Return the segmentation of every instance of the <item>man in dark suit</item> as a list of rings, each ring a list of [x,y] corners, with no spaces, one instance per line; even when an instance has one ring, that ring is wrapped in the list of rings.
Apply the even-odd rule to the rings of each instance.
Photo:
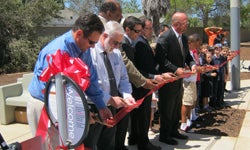
[[[190,67],[192,71],[196,71],[195,63],[192,57],[189,52],[188,46],[188,42],[187,37],[182,34],[187,30],[188,24],[188,18],[186,14],[179,12],[175,12],[172,17],[172,25],[168,31],[163,33],[159,38],[157,42],[156,49],[156,53],[155,58],[159,65],[159,73],[168,72],[172,72],[179,76],[185,73],[184,67],[186,63]],[[159,111],[161,120],[160,123],[160,130],[159,141],[168,144],[172,145],[176,145],[179,143],[173,138],[182,139],[188,139],[188,136],[181,134],[178,132],[181,109],[181,104],[183,93],[182,78],[174,82],[165,84],[159,91]]]
[[[137,39],[135,42],[134,61],[135,66],[139,70],[141,74],[147,78],[151,79],[155,79],[156,81],[161,82],[165,81],[162,75],[157,75],[158,73],[156,69],[156,63],[154,60],[154,56],[153,51],[149,44],[147,39],[151,39],[153,31],[152,22],[150,19],[143,17],[144,18],[140,18],[140,19],[142,23],[142,29],[143,27],[141,34]],[[130,113],[131,123],[131,131],[129,137],[129,141],[134,141],[134,144],[138,144],[137,145],[138,150],[160,150],[161,148],[160,146],[156,146],[149,142],[148,134],[151,108],[152,95],[150,95],[145,98],[143,102],[139,107],[140,108],[135,109]],[[140,99],[146,95],[149,91],[150,90],[140,87],[141,88],[136,88],[136,87],[132,85],[133,89],[133,93],[132,94],[136,100]]]
[[[137,18],[133,16],[130,16],[126,18],[123,23],[123,28],[125,32],[124,37],[122,43],[122,47],[121,52],[126,53],[125,55],[127,55],[128,59],[130,59],[133,63],[134,61],[134,54],[135,50],[133,46],[132,47],[132,42],[136,40],[141,32],[142,30],[142,25],[141,21]],[[116,141],[115,146],[115,150],[127,150],[127,149],[124,144],[129,121],[129,114],[128,114],[117,124]],[[133,83],[132,81],[129,82]]]

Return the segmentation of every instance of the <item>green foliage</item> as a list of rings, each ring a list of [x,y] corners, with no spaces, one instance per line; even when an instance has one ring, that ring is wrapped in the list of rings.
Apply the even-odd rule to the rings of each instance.
[[[67,7],[72,10],[73,10],[79,14],[88,12],[97,13],[98,13],[98,11],[103,1],[104,0],[93,0],[95,1],[91,0],[64,0],[65,2],[66,4],[67,2]]]
[[[32,41],[25,39],[14,40],[10,42],[9,47],[10,51],[9,52],[6,56],[8,59],[9,60],[7,64],[3,65],[4,66],[0,68],[0,73],[11,73],[16,72],[31,71],[34,69],[35,63],[39,53],[40,49],[45,45],[52,39],[56,36],[50,36],[48,37],[37,37],[37,39],[33,41]]]
[[[100,7],[103,2],[103,0],[94,0],[96,1],[90,0],[65,0],[65,1],[67,4],[69,9],[73,10],[79,14],[84,13],[82,12],[87,12],[98,13],[98,11]],[[138,5],[137,0],[116,0],[121,4],[123,13],[136,13],[141,12],[141,10],[139,4]]]
[[[14,58],[12,56],[14,51],[10,48],[12,48],[9,44],[14,41],[23,47],[29,47],[29,42],[22,41],[24,39],[33,43],[37,40],[37,32],[41,25],[46,23],[52,17],[58,17],[57,14],[60,8],[62,8],[62,4],[57,2],[57,0],[4,0],[0,0],[0,29],[1,27],[0,34],[0,67],[2,71],[5,65],[5,69],[7,63],[13,62]],[[21,60],[25,61],[25,52],[21,52],[17,55],[13,55],[19,58],[15,60]],[[23,64],[16,62],[14,67],[19,67],[18,64]],[[18,51],[22,51],[25,49],[21,49]],[[24,68],[21,65],[20,68]],[[17,40],[21,40],[20,42]]]
[[[242,4],[240,13],[241,21],[241,27],[245,28],[249,28],[250,24],[250,19],[249,21],[250,15],[250,4],[245,4],[247,5],[243,5]]]
[[[204,1],[196,0],[185,0],[187,1],[179,0],[170,0],[170,4],[171,6],[169,12],[166,17],[170,22],[170,20],[171,14],[177,11],[182,11],[187,13],[189,17],[189,26],[194,27],[205,27],[214,25],[228,27],[230,22],[230,2],[227,0],[202,0]]]
[[[123,13],[137,13],[141,12],[141,10],[139,4],[138,5],[137,0],[126,0],[128,1],[123,1],[122,4],[122,9]]]

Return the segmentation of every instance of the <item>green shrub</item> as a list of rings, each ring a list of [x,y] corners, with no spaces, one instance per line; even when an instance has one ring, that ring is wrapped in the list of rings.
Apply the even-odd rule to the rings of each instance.
[[[25,39],[13,40],[9,45],[9,53],[4,57],[9,59],[8,63],[4,65],[4,66],[0,68],[0,73],[11,73],[18,72],[33,71],[40,49],[52,39],[56,36],[50,36],[48,37],[39,37],[35,40],[34,38],[32,41]]]

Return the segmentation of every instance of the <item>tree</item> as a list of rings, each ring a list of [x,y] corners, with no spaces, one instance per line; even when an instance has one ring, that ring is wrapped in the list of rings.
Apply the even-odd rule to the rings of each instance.
[[[142,0],[142,4],[143,12],[145,15],[146,16],[151,18],[152,17],[154,31],[157,36],[159,33],[160,17],[164,15],[166,15],[167,12],[169,8],[169,0]]]
[[[85,12],[98,13],[100,7],[103,2],[103,0],[69,0],[65,0],[65,4],[66,3],[68,8],[75,11],[76,12],[80,14],[81,13]],[[141,10],[138,3],[137,4],[137,0],[116,0],[121,4],[123,12],[124,13],[133,13],[140,12]]]
[[[122,4],[122,9],[123,13],[136,13],[141,12],[141,10],[138,3],[137,4],[137,0],[131,0],[129,1],[123,1]]]
[[[36,40],[37,33],[37,29],[39,29],[42,24],[47,22],[52,17],[57,17],[57,14],[61,6],[57,1],[53,0],[42,0],[44,1],[38,0],[0,0],[1,5],[0,6],[0,29],[1,27],[0,36],[0,60],[1,60],[0,64],[0,68],[5,64],[10,61],[10,55],[9,43],[14,40],[25,39],[32,41]]]
[[[250,16],[250,4],[249,3],[245,5],[241,5],[240,15],[241,17],[241,27],[248,28],[249,28],[250,22],[249,20]]]
[[[66,3],[68,8],[72,10],[73,10],[79,14],[89,12],[94,13],[98,13],[98,11],[100,7],[103,2],[103,0],[65,0],[65,4]]]

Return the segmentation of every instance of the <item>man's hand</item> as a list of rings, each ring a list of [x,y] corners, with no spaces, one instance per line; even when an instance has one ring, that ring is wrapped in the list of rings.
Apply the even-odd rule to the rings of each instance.
[[[161,83],[166,81],[163,77],[162,75],[155,75],[155,81],[156,79],[157,83]]]
[[[136,104],[135,99],[132,97],[128,97],[123,100],[126,104],[128,106],[130,106]]]
[[[184,68],[177,68],[176,72],[174,73],[178,76],[179,76],[185,73],[185,72]]]
[[[156,87],[157,87],[158,84],[157,83],[155,80],[147,79],[146,78],[146,82],[143,87],[143,88],[148,89],[152,89]]]
[[[107,122],[107,120],[112,119],[113,119],[113,116],[110,110],[106,107],[107,108],[100,109],[99,112],[101,119],[105,122]]]
[[[119,108],[127,106],[126,105],[126,104],[122,98],[118,96],[114,96],[116,97],[111,97],[109,101],[108,100],[108,104],[110,104],[114,107],[118,109]]]
[[[94,117],[95,119],[95,114],[91,112],[89,112],[89,124],[95,124],[96,123]]]
[[[176,75],[170,72],[166,72],[168,73],[163,73],[162,75],[165,80],[167,80],[172,79],[176,77]]]
[[[201,73],[202,74],[206,72],[206,70],[204,66],[197,66],[196,68],[197,72]]]

